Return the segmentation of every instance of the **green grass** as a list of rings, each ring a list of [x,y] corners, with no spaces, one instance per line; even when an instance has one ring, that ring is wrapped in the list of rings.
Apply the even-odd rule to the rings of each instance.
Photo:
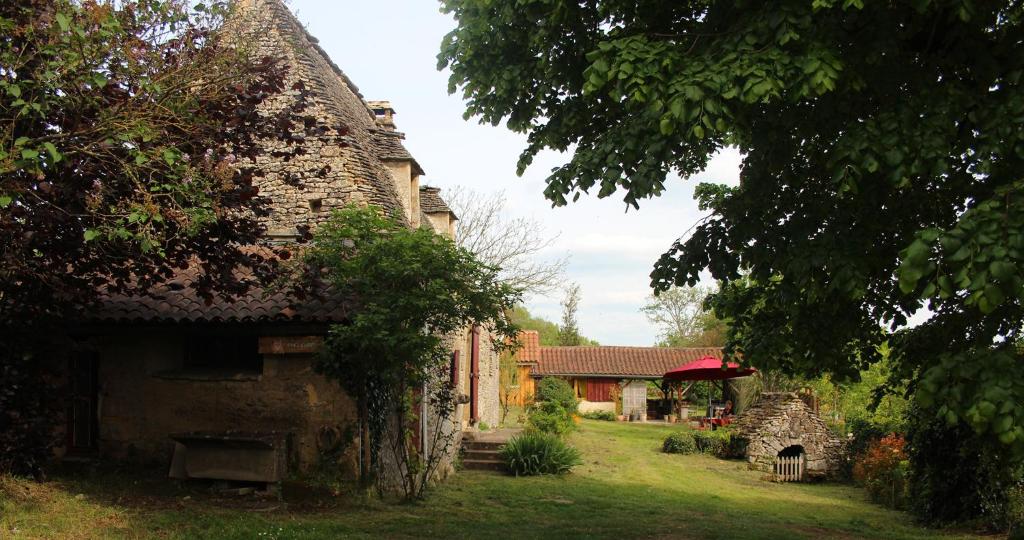
[[[218,498],[157,477],[139,478],[100,473],[65,475],[43,485],[10,479],[0,479],[0,538],[177,538],[258,539],[409,538],[689,538],[968,538],[969,534],[916,527],[908,515],[872,505],[858,487],[830,484],[778,484],[765,481],[743,463],[696,455],[665,455],[659,451],[662,440],[673,429],[668,427],[585,420],[570,440],[582,451],[584,462],[574,473],[560,477],[515,478],[493,473],[464,472],[436,489],[425,503],[391,504],[377,501],[289,497],[290,503]]]

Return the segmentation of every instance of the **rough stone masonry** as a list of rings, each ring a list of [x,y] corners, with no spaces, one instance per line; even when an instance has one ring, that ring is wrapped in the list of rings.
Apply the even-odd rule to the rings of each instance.
[[[771,470],[781,451],[794,446],[802,447],[806,461],[805,469],[808,477],[817,478],[834,475],[838,471],[844,451],[844,442],[832,433],[824,422],[795,392],[762,393],[759,400],[739,417],[734,425],[737,434],[748,440],[746,455],[749,462],[762,469]]]

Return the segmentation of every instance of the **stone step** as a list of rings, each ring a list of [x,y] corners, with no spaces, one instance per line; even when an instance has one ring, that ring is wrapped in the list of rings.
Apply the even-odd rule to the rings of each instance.
[[[462,468],[466,470],[500,471],[504,471],[504,463],[486,460],[463,459],[462,462]]]
[[[505,443],[497,442],[479,441],[465,440],[463,443],[463,447],[467,450],[496,451],[500,449]]]
[[[463,459],[467,459],[483,461],[502,462],[499,451],[495,450],[487,450],[465,449],[463,455]]]

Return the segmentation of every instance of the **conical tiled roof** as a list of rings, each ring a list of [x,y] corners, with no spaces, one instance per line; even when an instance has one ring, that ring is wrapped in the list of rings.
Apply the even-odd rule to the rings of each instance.
[[[254,48],[253,53],[260,57],[267,56],[282,58],[289,69],[286,88],[293,89],[282,96],[275,96],[270,102],[270,107],[281,108],[300,98],[300,92],[294,88],[296,83],[301,83],[312,106],[309,111],[326,130],[323,134],[309,137],[301,143],[311,155],[340,155],[344,167],[334,167],[325,178],[298,179],[316,184],[315,188],[324,189],[329,197],[349,199],[337,195],[352,188],[362,200],[382,207],[389,211],[401,210],[402,206],[389,171],[382,161],[400,154],[412,159],[398,141],[388,145],[387,156],[381,153],[381,139],[389,140],[395,136],[382,137],[373,112],[363,99],[357,87],[330,58],[281,0],[244,0],[237,3],[237,10],[229,24],[229,32],[240,35],[242,45]]]

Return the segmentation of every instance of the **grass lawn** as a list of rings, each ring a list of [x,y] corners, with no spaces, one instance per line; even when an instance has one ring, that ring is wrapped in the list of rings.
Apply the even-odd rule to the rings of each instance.
[[[164,479],[93,473],[63,475],[43,485],[0,477],[0,538],[199,538],[222,539],[445,538],[780,538],[968,538],[969,534],[916,527],[906,514],[883,509],[866,501],[863,491],[852,486],[780,484],[767,482],[743,464],[701,456],[666,455],[659,452],[661,441],[673,429],[661,426],[585,421],[571,440],[582,452],[586,463],[569,476],[518,478],[493,473],[463,472],[434,491],[426,503],[390,504],[373,500],[303,499],[289,496],[290,505],[269,501],[217,498],[200,490],[178,486]]]

